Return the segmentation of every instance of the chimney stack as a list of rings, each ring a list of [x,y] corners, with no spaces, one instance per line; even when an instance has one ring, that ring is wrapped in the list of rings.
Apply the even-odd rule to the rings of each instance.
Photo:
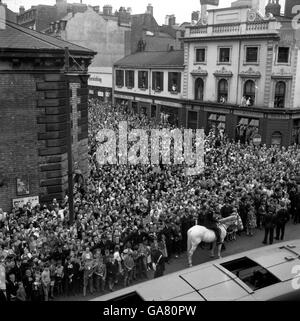
[[[25,10],[24,6],[20,6],[19,9],[19,14],[22,14],[26,11]]]
[[[176,23],[176,18],[174,14],[170,15],[169,18],[168,25],[170,26],[174,26]]]
[[[276,16],[280,16],[281,9],[281,5],[279,4],[279,0],[269,0],[267,6],[265,8],[265,13],[266,15],[270,13],[275,17]]]
[[[148,4],[146,13],[151,15],[152,17],[153,15],[153,6],[150,4]]]
[[[107,5],[103,6],[103,15],[107,16],[111,16],[112,14],[112,6],[110,5]]]

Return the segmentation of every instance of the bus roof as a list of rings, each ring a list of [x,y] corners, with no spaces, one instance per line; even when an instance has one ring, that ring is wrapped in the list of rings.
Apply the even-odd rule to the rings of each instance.
[[[277,295],[283,295],[289,291],[293,291],[291,279],[298,277],[292,271],[293,267],[300,264],[300,240],[293,240],[259,248],[212,261],[166,275],[162,277],[148,281],[105,295],[97,297],[94,301],[116,300],[125,296],[139,297],[143,301],[164,301],[173,300],[182,301],[189,300],[206,301],[227,300],[231,301],[238,300],[268,300]]]

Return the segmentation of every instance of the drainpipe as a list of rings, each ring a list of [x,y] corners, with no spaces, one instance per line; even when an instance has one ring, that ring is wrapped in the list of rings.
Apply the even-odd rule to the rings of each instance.
[[[236,104],[239,105],[238,97],[239,91],[239,82],[240,84],[239,79],[240,70],[241,60],[241,40],[239,40],[239,62],[238,66],[237,79],[237,83],[236,98]]]

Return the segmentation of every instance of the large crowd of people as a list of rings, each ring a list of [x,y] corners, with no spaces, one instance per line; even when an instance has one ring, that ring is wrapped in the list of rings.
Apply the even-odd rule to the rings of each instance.
[[[116,130],[120,121],[127,121],[130,129],[136,128],[148,130],[155,128],[174,128],[166,122],[151,120],[142,114],[134,114],[124,106],[114,106],[91,99],[89,106],[89,154],[90,174],[87,182],[77,181],[74,187],[74,204],[75,222],[70,225],[67,196],[61,203],[54,199],[52,204],[33,206],[29,204],[5,214],[0,208],[0,266],[4,275],[6,287],[5,296],[8,301],[46,301],[55,297],[95,293],[102,294],[121,286],[127,286],[136,280],[145,280],[154,274],[155,278],[163,274],[164,264],[186,252],[187,230],[195,224],[205,225],[207,216],[225,217],[237,212],[243,221],[245,237],[254,235],[256,229],[265,229],[264,244],[273,243],[274,239],[283,240],[286,222],[290,219],[296,224],[300,222],[300,195],[297,184],[300,156],[299,147],[257,146],[230,141],[222,132],[220,136],[216,128],[206,135],[205,148],[205,171],[197,176],[186,176],[183,165],[165,165],[161,163],[157,166],[147,165],[99,165],[96,160],[97,134],[100,129],[108,128]],[[4,291],[0,289],[0,295],[4,296]]]

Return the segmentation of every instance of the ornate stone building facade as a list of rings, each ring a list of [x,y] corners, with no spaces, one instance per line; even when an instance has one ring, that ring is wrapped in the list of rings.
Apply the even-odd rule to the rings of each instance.
[[[195,25],[186,26],[182,56],[183,65],[180,98],[175,102],[181,106],[169,112],[179,115],[179,123],[189,128],[203,128],[207,131],[213,128],[224,129],[230,138],[243,141],[250,141],[256,133],[261,136],[262,143],[286,145],[300,142],[300,91],[300,69],[299,48],[297,44],[297,32],[292,27],[291,19],[284,16],[275,17],[271,15],[264,16],[258,11],[248,6],[239,6],[209,10],[206,20]],[[115,82],[115,98],[123,94],[129,105],[141,99],[141,93],[134,89],[119,88]],[[133,69],[137,75],[142,69],[143,65],[152,70],[163,72],[169,66],[162,66],[159,71],[153,62],[151,65],[151,57],[145,56],[138,67],[133,58],[131,65],[127,65],[125,69]],[[149,78],[149,88],[151,92],[143,95],[145,99],[150,100],[149,106],[155,105],[156,96],[153,92]],[[114,65],[119,69],[125,61],[121,60]],[[163,95],[164,100],[172,101],[168,93]],[[148,74],[153,78],[153,72]]]

